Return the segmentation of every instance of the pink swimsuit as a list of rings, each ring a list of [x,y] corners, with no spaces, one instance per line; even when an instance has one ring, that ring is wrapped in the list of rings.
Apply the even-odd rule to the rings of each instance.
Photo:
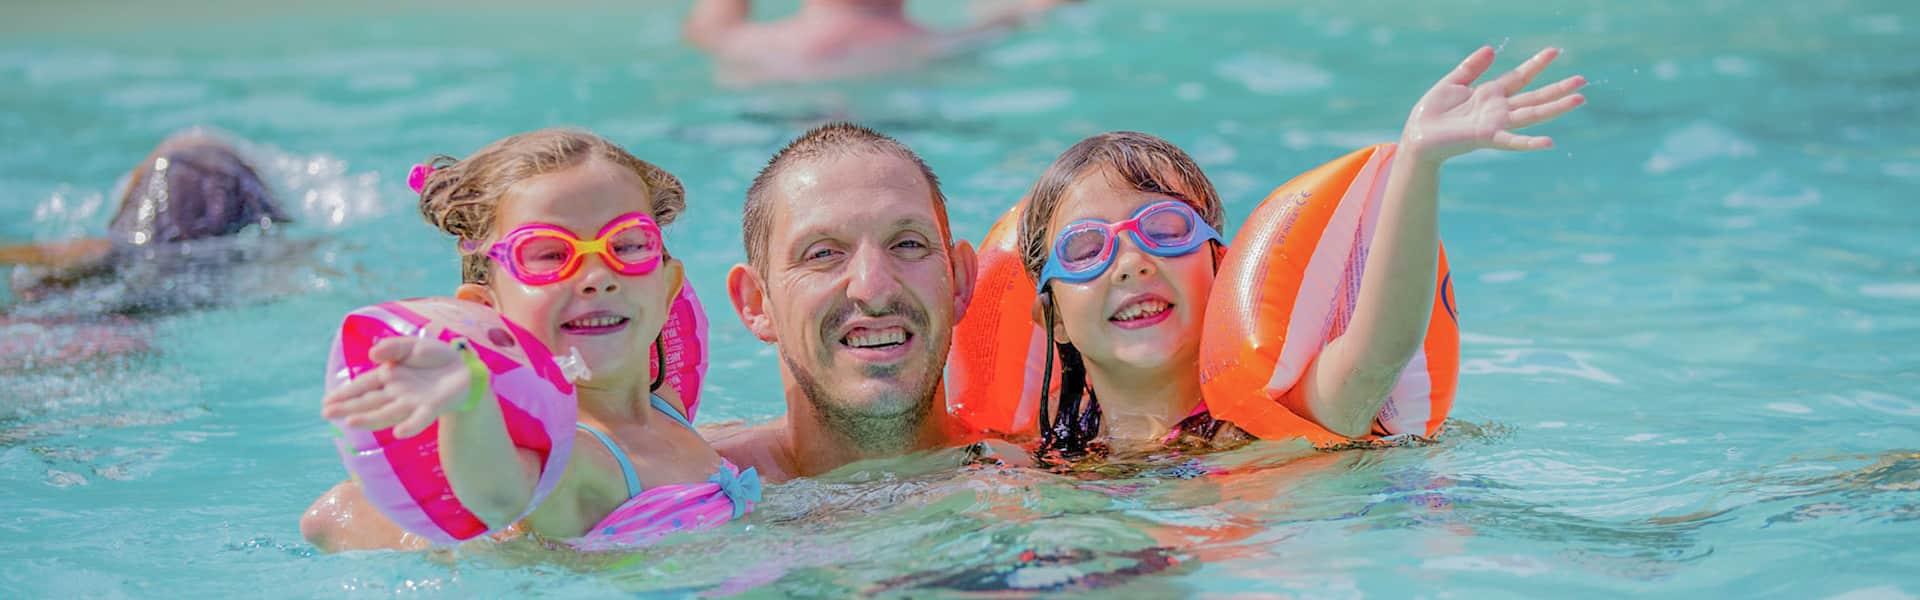
[[[677,531],[694,531],[713,528],[746,514],[761,497],[761,482],[754,468],[742,470],[723,458],[719,470],[704,482],[668,485],[642,489],[636,472],[626,454],[607,435],[583,424],[577,424],[578,428],[592,434],[603,443],[620,463],[631,496],[597,525],[571,543],[578,549],[597,550],[646,545]],[[655,395],[651,401],[653,407],[691,429],[691,423],[669,404]]]

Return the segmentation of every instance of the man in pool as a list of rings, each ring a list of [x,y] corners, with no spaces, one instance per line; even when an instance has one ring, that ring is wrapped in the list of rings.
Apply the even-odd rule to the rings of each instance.
[[[906,17],[905,0],[802,0],[799,14],[782,20],[754,23],[750,19],[753,0],[696,0],[682,31],[688,43],[714,56],[720,78],[738,83],[830,79],[860,76],[910,68],[953,54],[1070,0],[1006,0],[993,6],[977,23],[957,30],[934,31]]]
[[[769,482],[813,476],[856,462],[966,444],[976,436],[946,412],[943,374],[953,328],[966,309],[975,283],[975,255],[969,242],[952,240],[938,180],[920,157],[898,141],[864,127],[837,122],[807,132],[774,155],[749,188],[742,222],[748,262],[732,267],[727,291],[738,316],[752,334],[776,347],[787,414],[765,425],[707,432],[715,448],[738,465],[756,467]]]

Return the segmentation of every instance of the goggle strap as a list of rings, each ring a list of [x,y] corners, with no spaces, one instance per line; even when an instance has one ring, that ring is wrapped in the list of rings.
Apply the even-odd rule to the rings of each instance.
[[[1038,403],[1038,425],[1042,435],[1042,452],[1053,445],[1055,438],[1053,424],[1049,419],[1047,406],[1050,401],[1050,390],[1055,348],[1052,332],[1053,326],[1053,309],[1050,298],[1050,291],[1043,282],[1038,299],[1041,303],[1045,329],[1043,333],[1046,340],[1046,355],[1044,361],[1043,378],[1040,384],[1040,399]]]

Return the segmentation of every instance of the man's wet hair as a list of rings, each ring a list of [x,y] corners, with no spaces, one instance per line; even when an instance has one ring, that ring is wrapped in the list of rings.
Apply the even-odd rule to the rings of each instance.
[[[749,265],[762,273],[766,271],[771,232],[772,208],[771,189],[774,183],[785,170],[805,161],[853,155],[894,157],[905,160],[916,167],[927,183],[931,192],[943,244],[951,241],[946,212],[946,199],[941,191],[938,179],[923,159],[909,148],[895,139],[872,129],[846,122],[833,122],[807,131],[777,152],[755,178],[747,192],[742,218],[742,233]]]

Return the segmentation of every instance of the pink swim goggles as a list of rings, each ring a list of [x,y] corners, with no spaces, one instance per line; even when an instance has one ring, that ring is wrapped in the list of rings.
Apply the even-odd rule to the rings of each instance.
[[[632,276],[647,275],[659,267],[664,255],[663,237],[657,223],[645,213],[633,212],[616,217],[605,225],[592,240],[582,240],[566,229],[545,223],[530,224],[515,229],[488,250],[487,256],[505,267],[514,278],[527,285],[546,285],[566,280],[578,272],[588,255],[598,254],[609,268],[622,275]]]

